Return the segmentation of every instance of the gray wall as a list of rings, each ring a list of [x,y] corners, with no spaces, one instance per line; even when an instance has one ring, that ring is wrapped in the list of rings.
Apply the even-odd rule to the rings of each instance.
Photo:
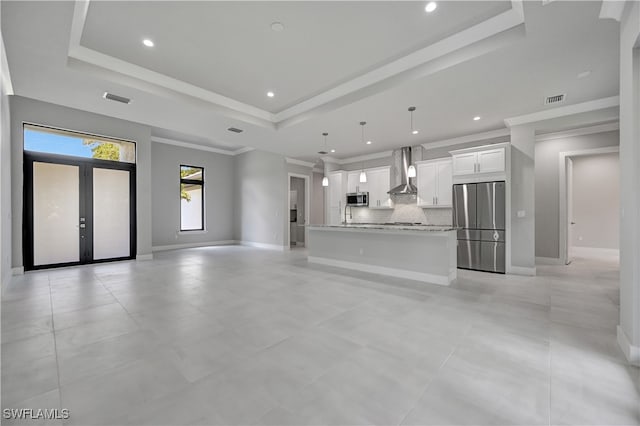
[[[152,208],[152,243],[154,247],[180,244],[209,243],[234,240],[233,219],[234,189],[234,160],[232,156],[153,142],[151,146]],[[205,168],[205,231],[180,232],[179,165],[190,165]]]
[[[620,182],[619,153],[577,157],[573,158],[573,220],[575,224],[572,230],[572,246],[614,249],[619,249],[619,242]]]
[[[17,96],[12,96],[10,100],[11,116],[12,168],[11,172],[12,190],[11,202],[12,208],[12,267],[23,267],[22,250],[23,246],[22,235],[23,214],[22,210],[23,196],[23,122],[27,122],[95,134],[136,141],[137,157],[136,175],[137,181],[137,255],[150,255],[152,238],[151,225],[151,171],[150,128],[139,124]]]
[[[241,154],[235,157],[235,172],[237,193],[235,198],[234,221],[235,239],[245,242],[251,242],[285,247],[285,226],[289,227],[288,208],[289,200],[287,190],[287,169],[284,157],[276,154],[256,150]]]
[[[322,178],[324,177],[324,173],[314,172],[312,174],[311,190],[310,211],[309,220],[310,224],[324,224],[324,187],[322,187]]]
[[[11,278],[11,241],[12,237],[11,220],[12,215],[11,208],[11,153],[9,96],[5,93],[6,87],[2,84],[0,84],[0,179],[0,279],[2,292],[8,285]]]
[[[535,200],[536,204],[535,227],[536,257],[559,258],[559,152],[574,151],[612,146],[618,146],[620,134],[616,131],[602,133],[542,141],[536,143],[535,152]]]

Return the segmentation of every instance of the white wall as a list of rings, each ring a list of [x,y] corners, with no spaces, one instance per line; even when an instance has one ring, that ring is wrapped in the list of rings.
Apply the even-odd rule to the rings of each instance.
[[[11,241],[12,237],[11,220],[11,137],[9,98],[11,90],[11,86],[9,71],[3,44],[0,33],[1,64],[0,89],[0,209],[0,283],[2,292],[8,285],[11,278]],[[0,3],[0,15],[2,5]]]
[[[276,154],[256,150],[241,154],[235,157],[235,177],[236,185],[234,234],[236,239],[243,242],[282,248],[285,248],[285,226],[289,228],[289,195],[287,191],[287,169],[284,157]]]
[[[11,148],[12,168],[11,173],[12,243],[12,267],[17,268],[23,266],[22,252],[23,248],[22,234],[23,216],[23,122],[28,122],[66,129],[136,141],[137,155],[136,173],[137,247],[137,255],[147,257],[151,255],[152,227],[151,192],[151,170],[150,127],[118,119],[13,95],[10,100],[11,116]]]
[[[620,120],[621,218],[620,225],[622,230],[620,244],[620,327],[618,331],[618,340],[626,356],[635,363],[640,363],[640,261],[640,190],[640,167],[640,119],[640,47],[640,2],[628,2],[620,27],[621,32],[620,49]]]
[[[619,212],[620,198],[619,194],[620,182],[619,153],[573,157],[573,220],[575,224],[572,229],[571,246],[612,249],[619,250]]]
[[[560,189],[559,174],[559,152],[575,151],[613,146],[617,146],[619,142],[619,131],[608,132],[571,137],[536,142],[535,152],[535,255],[539,257],[560,258],[559,223],[559,193]]]
[[[160,143],[153,141],[151,145],[152,159],[152,239],[153,247],[164,247],[174,245],[195,245],[234,240],[234,227],[233,211],[235,186],[233,169],[235,164],[232,156]],[[179,175],[180,165],[204,167],[205,187],[205,232],[180,232]]]

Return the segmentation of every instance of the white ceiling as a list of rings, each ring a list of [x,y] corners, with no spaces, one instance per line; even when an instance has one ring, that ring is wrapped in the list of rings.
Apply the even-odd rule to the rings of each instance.
[[[83,46],[260,108],[275,113],[350,79],[505,11],[511,7],[509,2],[452,2],[442,5],[436,13],[425,14],[423,2],[182,2],[90,2],[81,41]],[[270,27],[273,22],[285,24],[285,31],[275,32]],[[146,36],[156,43],[151,50],[140,43]],[[268,99],[266,92],[272,90],[278,95]]]
[[[501,128],[506,118],[548,109],[542,103],[545,95],[567,93],[567,105],[618,95],[618,22],[599,19],[600,2],[525,2],[524,25],[508,24],[511,29],[464,46],[414,68],[397,68],[397,74],[359,91],[343,91],[340,96],[295,116],[286,126],[270,124],[202,97],[135,77],[139,67],[203,88],[266,113],[274,113],[326,90],[386,62],[407,59],[415,49],[433,48],[435,40],[454,37],[467,26],[484,22],[492,16],[511,12],[511,2],[441,2],[433,15],[424,13],[424,2],[316,2],[202,3],[185,5],[172,2],[90,2],[80,47],[112,57],[107,67],[69,57],[74,11],[74,2],[2,2],[2,30],[15,94],[147,124],[154,128],[153,135],[230,150],[248,146],[311,160],[322,145],[321,132],[329,132],[329,146],[337,149],[334,157],[343,158]],[[106,101],[100,97],[105,90],[134,99],[129,106]],[[410,135],[407,106],[416,105],[414,120],[419,135]],[[206,35],[225,42],[210,45],[184,41]],[[367,120],[366,132],[373,145],[361,145],[359,121]],[[144,50],[140,42],[142,35],[155,39],[157,48]],[[287,29],[279,34],[268,29],[270,22],[282,21]],[[226,131],[231,125],[246,130],[238,135]],[[263,95],[268,88],[278,93],[272,101]],[[576,74],[589,69],[591,76],[579,80]],[[207,12],[213,25],[199,24]],[[596,123],[605,119],[593,112],[589,119]],[[318,56],[334,59],[317,65]],[[239,51],[251,53],[234,56]]]

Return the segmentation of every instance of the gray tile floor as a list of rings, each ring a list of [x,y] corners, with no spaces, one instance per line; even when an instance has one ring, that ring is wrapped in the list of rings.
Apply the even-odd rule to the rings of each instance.
[[[618,273],[616,263],[577,259],[571,266],[540,266],[538,277],[516,277],[461,271],[455,285],[444,287],[308,265],[303,250],[282,253],[235,246],[157,253],[153,261],[116,263],[31,273],[17,277],[2,299],[2,408],[68,408],[71,416],[64,424],[176,424],[339,425],[508,424],[539,425],[558,424],[630,425],[640,423],[640,381],[638,369],[626,365],[616,344],[615,329],[618,319]]]

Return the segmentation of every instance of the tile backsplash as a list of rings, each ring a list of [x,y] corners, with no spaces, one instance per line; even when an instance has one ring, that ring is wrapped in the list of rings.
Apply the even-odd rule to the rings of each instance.
[[[452,225],[452,209],[448,208],[422,208],[416,205],[416,195],[393,195],[394,209],[389,209],[381,210],[364,207],[353,207],[350,215],[347,209],[347,222],[352,223],[390,223],[395,222],[418,223],[433,225]]]

